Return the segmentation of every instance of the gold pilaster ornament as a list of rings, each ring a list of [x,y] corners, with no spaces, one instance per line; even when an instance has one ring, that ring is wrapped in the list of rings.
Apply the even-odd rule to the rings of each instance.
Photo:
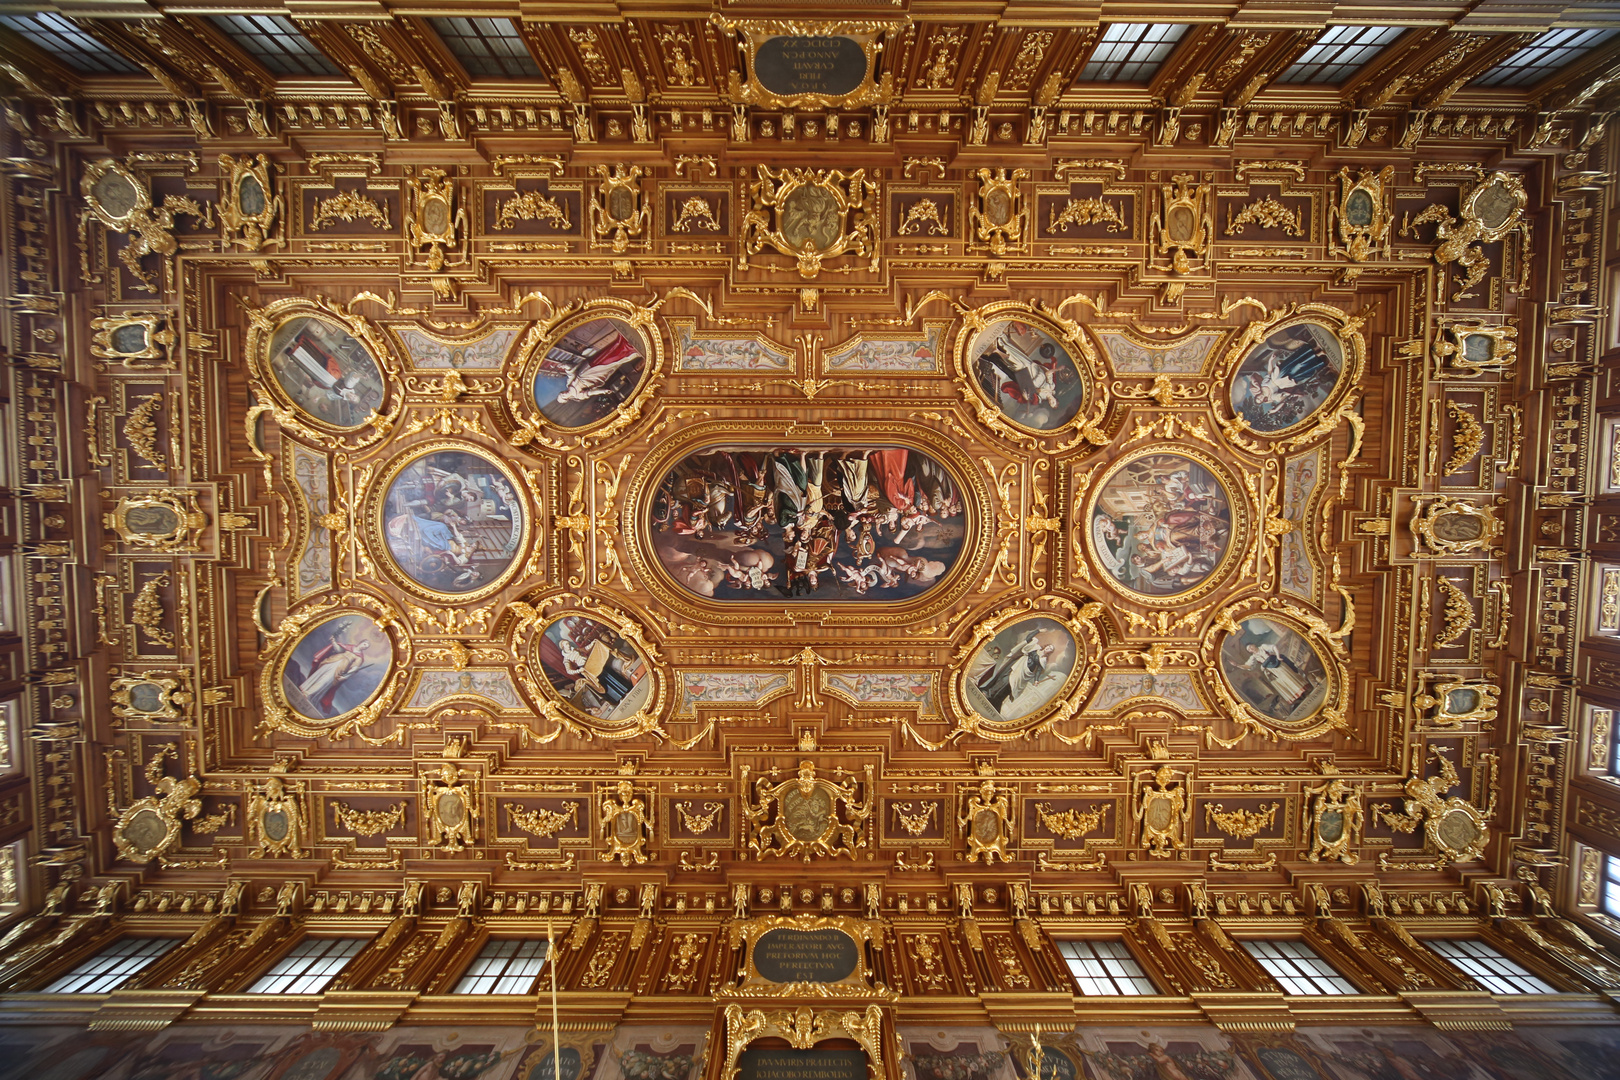
[[[142,490],[139,494],[121,496],[111,512],[103,515],[105,527],[118,535],[124,543],[137,547],[175,553],[199,551],[200,540],[209,523],[208,515],[198,505],[199,492],[188,489],[159,488]]]
[[[597,165],[592,168],[600,179],[595,199],[588,205],[593,247],[607,247],[617,254],[629,250],[632,240],[644,237],[650,221],[650,208],[646,205],[641,185],[646,170],[640,165],[625,166],[621,163],[613,166]]]
[[[480,814],[474,788],[476,777],[462,778],[458,765],[446,760],[439,768],[436,775],[429,774],[423,781],[423,800],[428,831],[427,843],[447,851],[458,852],[475,842],[475,826]]]
[[[1139,827],[1139,841],[1153,858],[1166,858],[1184,849],[1189,800],[1186,774],[1166,764],[1137,774],[1133,816]]]
[[[282,208],[282,200],[272,183],[269,159],[263,153],[251,158],[244,156],[240,159],[228,154],[221,154],[217,162],[224,174],[224,187],[219,209],[219,218],[224,238],[234,246],[239,246],[251,252],[258,252],[269,246],[280,246],[281,241],[270,238],[276,218]]]
[[[992,254],[999,256],[1024,244],[1029,222],[1029,212],[1019,185],[1029,177],[1027,169],[1017,168],[1012,170],[981,168],[976,173],[979,183],[976,202],[969,209],[970,226],[978,243],[987,245]]]
[[[255,790],[249,799],[247,809],[248,843],[254,847],[250,855],[255,858],[271,855],[287,855],[293,858],[302,858],[306,853],[302,847],[307,838],[307,818],[303,798],[303,785],[284,776],[287,766],[284,762],[273,767],[262,788]]]
[[[1193,260],[1205,260],[1214,238],[1211,186],[1208,182],[1199,183],[1197,175],[1178,173],[1171,177],[1172,183],[1159,185],[1158,202],[1152,226],[1154,233],[1157,252],[1168,257],[1170,273],[1178,276],[1193,273]]]
[[[1325,764],[1319,767],[1328,775],[1322,783],[1305,788],[1306,801],[1305,824],[1310,847],[1303,857],[1310,862],[1334,860],[1353,866],[1360,858],[1350,847],[1359,839],[1365,815],[1360,791],[1349,782],[1337,775],[1334,766]]]
[[[458,236],[464,236],[467,229],[465,209],[456,205],[455,182],[440,168],[427,168],[405,182],[409,200],[405,226],[406,240],[412,250],[413,262],[423,247],[427,248],[426,263],[428,272],[436,273],[448,266],[460,265],[466,262],[465,244],[458,242]],[[446,262],[447,251],[460,251],[457,260]]]
[[[992,779],[986,778],[979,785],[977,791],[965,800],[963,813],[958,816],[958,825],[968,848],[966,857],[969,862],[977,862],[981,857],[987,866],[993,865],[997,858],[1004,862],[1011,862],[1011,857],[1008,849],[1011,842],[1011,813],[1010,800],[1005,792],[998,792]]]
[[[1347,166],[1338,170],[1339,199],[1329,205],[1329,249],[1332,254],[1341,254],[1353,262],[1365,262],[1380,256],[1387,258],[1390,252],[1389,234],[1392,223],[1392,200],[1395,166],[1386,166],[1374,174],[1362,169],[1353,179]]]

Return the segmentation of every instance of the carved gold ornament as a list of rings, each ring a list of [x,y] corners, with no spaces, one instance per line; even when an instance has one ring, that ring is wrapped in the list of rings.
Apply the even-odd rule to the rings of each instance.
[[[1413,500],[1414,511],[1408,526],[1419,545],[1414,554],[1422,556],[1452,557],[1478,552],[1489,552],[1503,535],[1505,526],[1497,516],[1494,507],[1461,498],[1418,495]]]
[[[985,779],[980,784],[977,792],[968,796],[957,822],[968,849],[966,855],[968,862],[977,862],[981,857],[988,867],[998,858],[1004,862],[1011,862],[1011,855],[1008,849],[1011,842],[1011,810],[1007,793],[997,791],[993,780]]]
[[[1470,379],[1485,373],[1503,373],[1512,371],[1516,361],[1518,328],[1512,324],[1492,325],[1476,322],[1459,322],[1445,321],[1440,324],[1433,347],[1435,377],[1443,379]]]
[[[1037,820],[1042,827],[1057,836],[1067,840],[1079,840],[1100,826],[1112,804],[1103,803],[1084,811],[1074,808],[1055,811],[1048,803],[1036,802],[1034,806]]]
[[[1496,719],[1500,688],[1491,682],[1483,679],[1466,679],[1453,673],[1439,674],[1425,672],[1418,675],[1422,687],[1410,698],[1425,726],[1431,728],[1457,728],[1467,724],[1487,724]]]
[[[1529,199],[1521,178],[1516,174],[1498,171],[1479,181],[1461,199],[1458,218],[1453,218],[1446,206],[1436,204],[1429,206],[1415,216],[1408,214],[1400,230],[1402,236],[1410,236],[1419,225],[1436,224],[1434,259],[1441,268],[1456,262],[1465,273],[1451,297],[1453,304],[1476,294],[1468,292],[1483,279],[1490,264],[1481,245],[1501,240],[1517,232],[1526,243],[1531,225],[1523,217]]]
[[[682,201],[675,219],[670,226],[671,231],[678,232],[699,231],[697,230],[719,232],[721,228],[715,208],[706,197],[699,195],[690,195]]]
[[[604,798],[600,806],[600,824],[603,840],[609,849],[598,855],[602,862],[610,862],[616,859],[624,866],[645,864],[649,857],[647,846],[654,832],[653,812],[650,802],[635,794],[632,781],[620,779],[615,786],[614,793]]]
[[[465,209],[456,205],[456,184],[442,169],[428,168],[406,181],[409,202],[405,225],[406,239],[414,254],[427,247],[427,270],[434,274],[450,265],[460,265],[466,261],[465,245],[458,243],[458,236],[464,235],[467,229]],[[460,249],[460,258],[447,263],[446,252]]]
[[[91,354],[97,358],[115,360],[132,370],[170,367],[169,347],[176,342],[176,334],[168,325],[168,314],[160,312],[127,312],[119,315],[92,319],[90,325],[94,332],[90,347]]]
[[[1390,250],[1391,207],[1395,166],[1385,166],[1375,174],[1362,169],[1353,180],[1347,167],[1338,170],[1339,198],[1329,206],[1329,243],[1332,253],[1344,255],[1353,262],[1364,262],[1377,256],[1388,257]]]
[[[365,221],[377,229],[388,230],[393,228],[387,206],[368,194],[357,189],[344,189],[329,197],[315,201],[309,227],[311,231],[318,231],[340,221],[344,222]]]
[[[1199,182],[1194,174],[1174,174],[1171,184],[1161,184],[1152,228],[1156,236],[1156,250],[1169,258],[1169,267],[1172,274],[1183,275],[1191,273],[1193,260],[1203,260],[1208,253],[1214,236],[1210,184]]]
[[[1135,803],[1133,817],[1139,828],[1139,842],[1152,858],[1167,858],[1185,848],[1186,821],[1189,808],[1186,775],[1166,765],[1137,774]]]
[[[864,787],[853,777],[838,783],[817,776],[813,762],[800,762],[796,778],[774,783],[773,776],[761,776],[747,789],[749,770],[745,765],[742,776],[747,794],[744,807],[745,835],[749,851],[757,860],[768,857],[797,858],[851,856],[868,846],[867,823],[873,808],[872,766],[865,766],[866,781]]]
[[[992,254],[1003,255],[1023,242],[1028,225],[1028,210],[1019,186],[1029,175],[1027,170],[1018,167],[1012,170],[981,168],[977,172],[979,187],[975,204],[969,210],[970,224],[977,242],[988,245]]]
[[[578,607],[561,607],[573,598],[565,595],[551,599],[545,613],[519,601],[507,609],[518,616],[509,638],[512,655],[521,659],[514,673],[538,713],[555,726],[551,732],[537,737],[540,744],[552,742],[565,731],[581,737],[620,740],[650,734],[662,739],[668,736],[660,723],[667,704],[667,674],[655,647],[648,642],[640,625],[614,608],[582,601]]]
[[[402,727],[379,739],[361,730],[378,722],[392,707],[406,673],[395,656],[411,656],[411,641],[405,624],[385,601],[366,593],[352,592],[324,597],[289,613],[266,639],[259,682],[260,731],[282,731],[307,738],[359,738],[374,745],[401,741],[406,729]],[[362,703],[341,711],[333,695],[340,692],[346,698],[369,687]],[[299,698],[295,706],[288,695]],[[310,637],[320,631],[319,641]]]
[[[646,171],[639,165],[616,164],[611,169],[606,165],[596,165],[592,170],[601,178],[596,197],[589,205],[589,212],[593,247],[607,247],[617,254],[628,251],[632,238],[644,237],[650,218],[650,210],[645,202],[640,182]]]
[[[756,179],[747,185],[749,204],[742,218],[737,269],[748,269],[750,256],[769,248],[796,259],[801,278],[812,279],[819,275],[826,261],[849,252],[861,258],[871,257],[866,270],[877,271],[880,249],[882,207],[877,180],[868,180],[864,168],[848,173],[841,170],[793,168],[774,169],[762,164],[756,166]],[[838,272],[848,272],[859,267],[843,267]]]
[[[182,823],[196,818],[202,812],[202,802],[197,796],[202,784],[194,774],[180,779],[162,775],[164,758],[174,752],[173,744],[164,744],[165,748],[156,753],[146,765],[145,774],[157,793],[137,800],[119,814],[112,830],[112,838],[120,858],[137,863],[145,863],[155,858],[163,863],[165,855],[179,844]]]
[[[158,255],[162,261],[164,293],[172,292],[174,282],[174,258],[180,247],[173,231],[178,216],[185,215],[198,219],[208,228],[213,224],[212,208],[186,196],[167,195],[160,206],[154,207],[148,186],[126,165],[108,159],[87,164],[80,186],[91,214],[107,228],[125,233],[128,242],[117,253],[120,261],[142,291],[157,294],[160,288],[142,265],[142,259],[149,254]]]
[[[307,818],[305,813],[302,783],[287,779],[274,769],[261,788],[253,792],[248,801],[247,812],[248,843],[253,846],[251,856],[256,858],[268,855],[287,855],[293,858],[302,858],[306,853],[302,847],[307,839]]]
[[[1492,775],[1493,802],[1482,811],[1460,796],[1440,797],[1459,784],[1459,776],[1448,755],[1439,748],[1430,748],[1429,755],[1440,768],[1438,777],[1419,776],[1422,748],[1413,746],[1411,774],[1404,787],[1403,813],[1396,814],[1387,803],[1373,808],[1386,825],[1398,832],[1411,833],[1422,824],[1428,851],[1439,853],[1440,862],[1469,862],[1481,858],[1490,839],[1487,823],[1493,815],[1496,761],[1494,755],[1481,755],[1480,765],[1490,764]],[[1387,853],[1380,853],[1380,869],[1385,868],[1388,861]]]
[[[1303,857],[1310,862],[1335,860],[1348,865],[1356,864],[1360,858],[1350,847],[1360,839],[1364,816],[1361,791],[1348,782],[1333,774],[1321,783],[1306,788],[1305,826],[1310,847]]]
[[[743,1006],[734,1003],[726,1006],[724,1012],[726,1055],[721,1069],[720,1080],[737,1080],[740,1074],[740,1057],[749,1044],[760,1038],[780,1038],[796,1049],[808,1049],[821,1042],[837,1039],[852,1039],[866,1052],[869,1080],[882,1080],[885,1074],[882,1056],[883,1034],[883,1009],[876,1004],[868,1005],[864,1012],[814,1008],[802,1006],[795,1010],[768,1013],[760,1009],[745,1010]]]
[[[190,690],[190,671],[182,669],[172,677],[161,671],[143,671],[136,675],[117,676],[111,680],[109,697],[113,715],[120,720],[166,721],[183,719],[189,716],[194,697]]]
[[[103,515],[104,526],[114,532],[128,545],[167,552],[199,551],[200,540],[209,523],[208,515],[198,506],[198,492],[187,489],[147,489],[136,495],[121,496],[111,512]]]
[[[219,211],[221,227],[228,242],[252,252],[258,252],[268,246],[279,245],[280,241],[270,239],[275,220],[282,207],[282,200],[272,183],[269,160],[265,154],[239,159],[223,153],[217,161],[224,174],[224,186]]]
[[[448,761],[441,765],[436,776],[430,774],[423,778],[422,788],[428,829],[427,843],[447,851],[458,852],[476,842],[475,825],[481,815],[475,792],[476,777],[461,778],[458,766]]]

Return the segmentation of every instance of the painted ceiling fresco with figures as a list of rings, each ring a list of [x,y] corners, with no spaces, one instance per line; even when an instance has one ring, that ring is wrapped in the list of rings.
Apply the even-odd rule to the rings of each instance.
[[[1390,94],[1255,95],[1313,40],[1306,32],[1201,27],[1166,70],[1162,94],[1124,107],[1075,82],[1098,31],[1015,20],[958,27],[898,6],[845,22],[804,24],[708,13],[575,25],[522,23],[544,90],[433,89],[429,19],[404,13],[348,40],[330,23],[309,32],[344,59],[426,89],[330,104],[295,95],[191,94],[169,107],[35,89],[8,67],[4,161],[19,660],[10,752],[28,760],[17,812],[31,838],[9,866],[12,911],[45,911],[0,970],[0,987],[25,990],[51,964],[45,929],[252,912],[277,939],[329,915],[390,928],[351,989],[441,992],[472,920],[542,913],[572,920],[568,991],[701,995],[753,963],[748,918],[820,919],[891,942],[878,975],[906,994],[1058,991],[1069,984],[1053,940],[1091,926],[1127,926],[1180,993],[1275,992],[1261,969],[1205,925],[1302,928],[1372,993],[1471,992],[1393,918],[1420,928],[1491,924],[1502,940],[1529,942],[1570,989],[1620,983],[1590,954],[1619,925],[1598,900],[1601,858],[1620,849],[1620,802],[1607,779],[1620,650],[1620,486],[1604,263],[1614,253],[1605,53],[1532,98],[1451,87],[1478,76],[1522,35],[1414,29],[1386,68]],[[152,985],[224,993],[242,981],[242,930],[212,924]],[[838,41],[847,88],[803,89],[779,57],[794,34]],[[226,78],[188,15],[150,19],[155,49]],[[115,47],[137,40],[121,25],[98,30]]]

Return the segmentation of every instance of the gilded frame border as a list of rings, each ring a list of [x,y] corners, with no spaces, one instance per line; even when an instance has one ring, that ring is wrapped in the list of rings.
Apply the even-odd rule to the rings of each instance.
[[[379,739],[364,735],[358,729],[372,724],[389,711],[410,666],[400,660],[412,656],[410,633],[387,602],[369,594],[353,593],[340,597],[333,595],[286,616],[270,636],[260,657],[259,693],[263,715],[260,722],[260,732],[279,731],[308,738],[342,738],[355,734],[374,744],[391,741],[404,731]],[[395,644],[389,670],[378,687],[364,703],[337,716],[325,719],[307,717],[293,709],[281,691],[283,671],[298,643],[311,630],[337,617],[358,615],[369,618]]]
[[[1220,392],[1211,396],[1217,420],[1237,448],[1264,454],[1266,449],[1241,438],[1242,433],[1272,442],[1272,452],[1289,452],[1332,431],[1349,410],[1355,389],[1359,387],[1366,372],[1366,341],[1360,330],[1365,320],[1323,303],[1294,304],[1267,319],[1252,321],[1231,340],[1213,378]],[[1232,381],[1239,366],[1255,346],[1279,330],[1309,322],[1323,327],[1338,338],[1343,354],[1343,365],[1333,389],[1322,403],[1295,423],[1274,431],[1260,431],[1251,427],[1232,407]]]
[[[1023,301],[1008,300],[992,302],[965,313],[952,348],[954,374],[981,423],[997,434],[1028,444],[1035,440],[1060,437],[1066,432],[1093,429],[1106,413],[1109,397],[1106,388],[1107,373],[1097,349],[1076,322],[1057,319],[1051,314]],[[1066,346],[1082,386],[1082,398],[1074,416],[1063,424],[1046,430],[1030,428],[1013,420],[985,394],[968,368],[970,360],[967,354],[977,340],[996,323],[1015,320],[1033,323],[1054,340]]]

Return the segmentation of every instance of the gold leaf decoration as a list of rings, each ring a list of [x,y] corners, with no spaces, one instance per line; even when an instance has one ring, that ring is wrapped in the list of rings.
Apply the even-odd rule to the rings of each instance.
[[[1251,810],[1241,808],[1226,811],[1221,803],[1205,805],[1206,822],[1211,826],[1239,839],[1245,839],[1255,836],[1260,830],[1272,827],[1278,810],[1282,803],[1274,803]]]

